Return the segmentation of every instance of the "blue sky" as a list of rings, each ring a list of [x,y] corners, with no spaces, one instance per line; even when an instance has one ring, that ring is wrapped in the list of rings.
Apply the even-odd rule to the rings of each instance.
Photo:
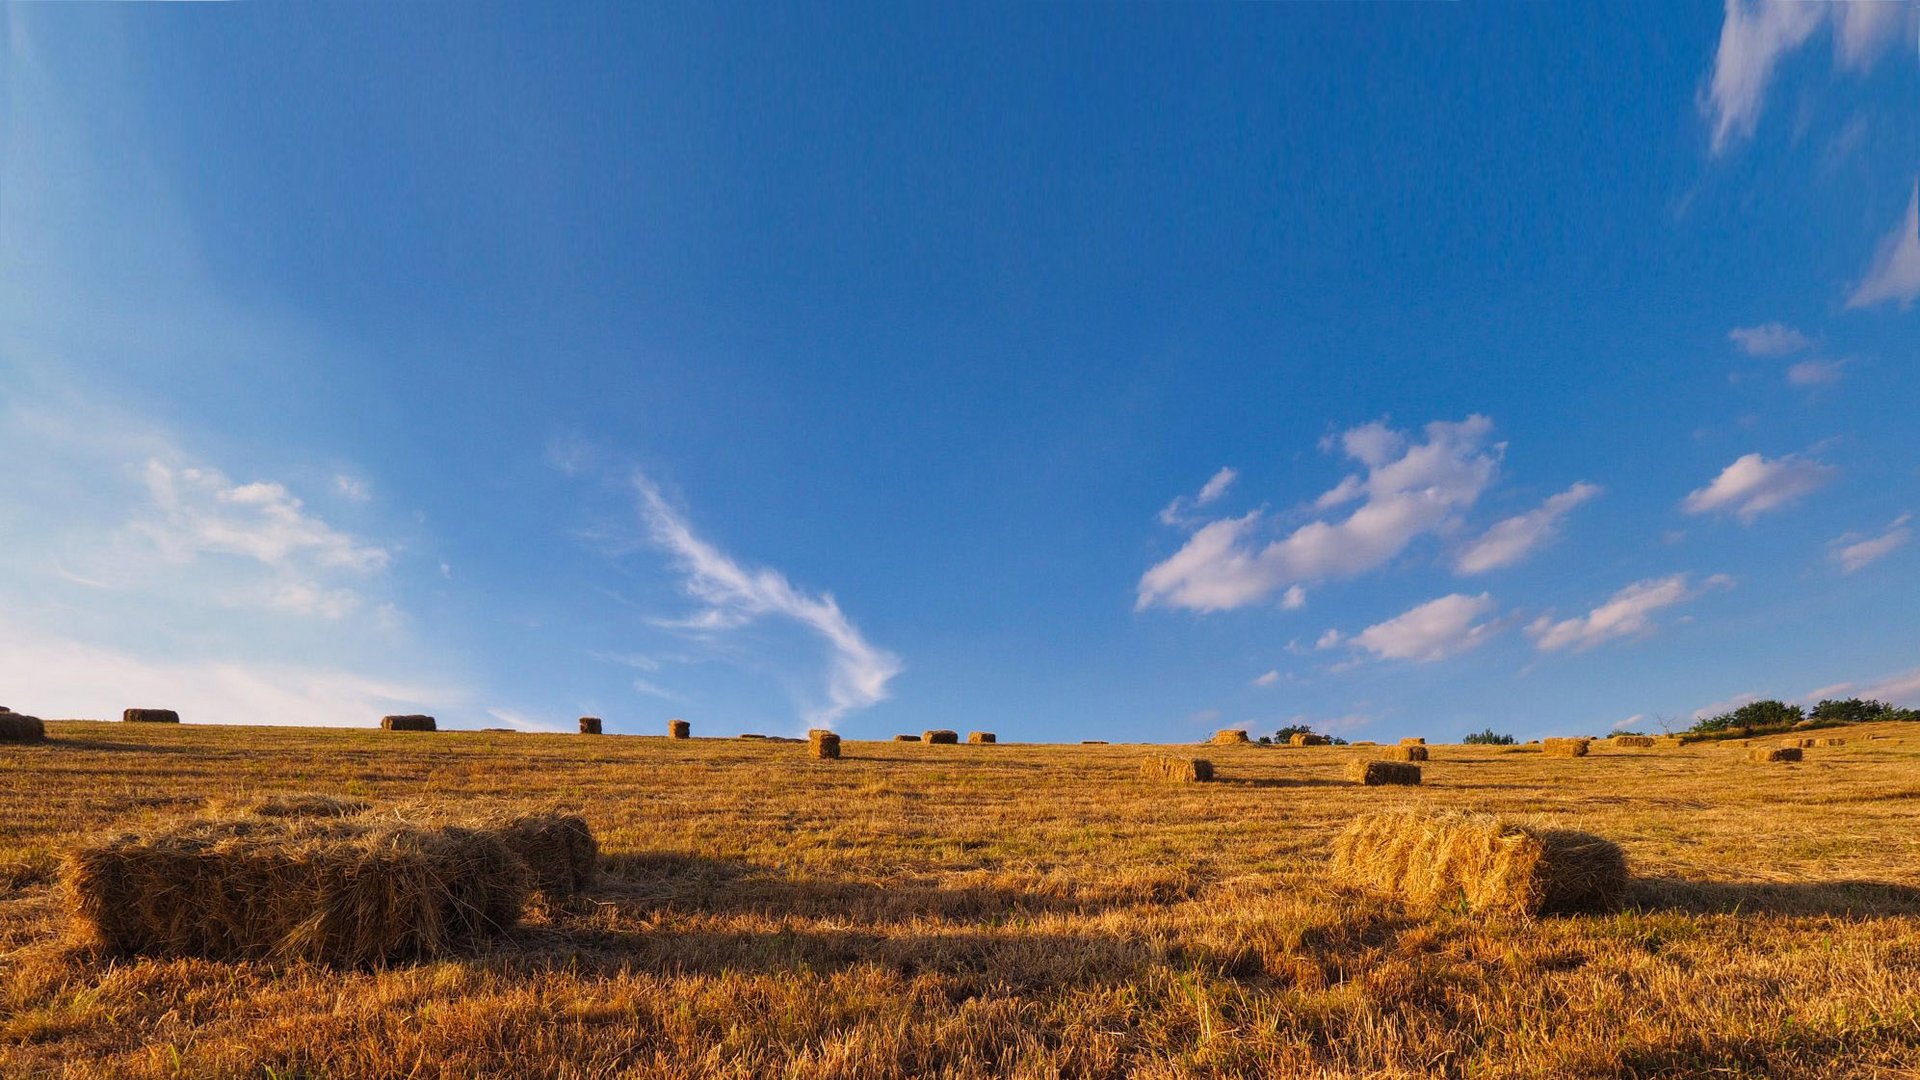
[[[1911,3],[1733,4],[1633,11],[1523,6],[476,6],[14,7],[6,11],[0,193],[0,702],[50,717],[168,704],[203,722],[368,724],[384,711],[432,711],[450,725],[564,728],[585,712],[632,733],[683,715],[702,733],[988,729],[1009,740],[1192,740],[1220,727],[1306,723],[1353,738],[1652,729],[1746,697],[1864,693],[1918,705],[1920,405],[1920,9]]]

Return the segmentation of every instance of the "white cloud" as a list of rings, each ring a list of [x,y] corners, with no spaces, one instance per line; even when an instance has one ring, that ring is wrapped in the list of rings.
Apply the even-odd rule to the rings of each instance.
[[[1480,621],[1493,612],[1496,602],[1488,593],[1476,595],[1452,594],[1423,603],[1391,619],[1368,627],[1349,639],[1351,643],[1387,659],[1401,659],[1419,662],[1432,662],[1473,649],[1488,640],[1498,630],[1493,622]]]
[[[1849,533],[1829,543],[1829,558],[1846,574],[1852,574],[1900,548],[1911,538],[1910,515],[1903,515],[1896,519],[1881,533],[1871,536]]]
[[[1842,379],[1845,360],[1806,360],[1791,365],[1786,372],[1787,381],[1794,386],[1809,387],[1835,384]]]
[[[1730,712],[1744,705],[1760,700],[1759,694],[1749,692],[1735,695],[1727,699],[1711,703],[1695,710],[1691,717],[1696,721],[1704,720]]]
[[[336,492],[343,497],[353,502],[365,502],[370,500],[371,494],[365,482],[344,474],[335,475],[334,482]]]
[[[1645,714],[1635,714],[1614,723],[1611,727],[1610,731],[1620,731],[1633,730],[1646,723],[1648,719]]]
[[[1737,327],[1729,332],[1729,338],[1748,355],[1770,357],[1787,355],[1809,348],[1814,342],[1795,328],[1777,322],[1748,327]]]
[[[1920,667],[1881,678],[1862,688],[1858,696],[1872,700],[1882,700],[1903,707],[1920,707]]]
[[[1549,616],[1542,616],[1529,625],[1527,632],[1541,651],[1555,651],[1568,648],[1584,651],[1610,641],[1643,636],[1656,630],[1653,614],[1663,609],[1694,599],[1710,589],[1731,587],[1733,580],[1721,574],[1709,577],[1697,587],[1691,584],[1689,575],[1682,573],[1662,578],[1642,580],[1627,586],[1585,615],[1556,622]]]
[[[270,607],[296,614],[314,616],[337,620],[345,617],[360,606],[361,598],[357,592],[345,589],[328,589],[312,582],[294,581],[280,585],[269,594],[267,602]]]
[[[1712,127],[1712,149],[1716,154],[1724,151],[1733,139],[1752,136],[1762,111],[1768,86],[1779,63],[1807,42],[1831,15],[1835,23],[1835,58],[1841,66],[1854,71],[1868,70],[1885,45],[1899,35],[1906,5],[1895,3],[1810,3],[1793,0],[1726,0],[1724,21],[1710,81],[1701,93],[1699,105]]]
[[[1337,629],[1329,628],[1316,640],[1314,648],[1318,650],[1324,650],[1336,647],[1344,640],[1344,636]]]
[[[1281,680],[1281,674],[1274,668],[1251,680],[1250,684],[1259,687],[1268,687],[1276,684]]]
[[[1600,486],[1578,481],[1565,491],[1552,496],[1536,509],[1498,522],[1460,554],[1456,561],[1456,572],[1463,574],[1477,574],[1516,563],[1555,535],[1560,519],[1576,507],[1601,493]]]
[[[258,482],[236,485],[215,469],[173,468],[156,459],[146,462],[144,479],[155,514],[137,519],[134,528],[170,558],[182,562],[200,554],[233,554],[281,569],[306,565],[364,573],[382,570],[391,562],[391,552],[340,531],[304,511],[302,502],[278,483]]]
[[[562,722],[538,720],[516,711],[498,707],[490,707],[485,710],[487,715],[507,726],[519,731],[542,733],[560,733],[574,730],[573,726]]]
[[[1880,242],[1867,275],[1848,300],[1847,307],[1851,309],[1871,306],[1895,300],[1903,310],[1920,297],[1920,182],[1916,182],[1914,193],[1903,221]]]
[[[684,624],[700,630],[715,631],[740,626],[764,616],[777,615],[791,619],[824,638],[832,652],[825,704],[811,711],[806,719],[818,725],[829,725],[848,711],[872,705],[887,698],[887,685],[903,668],[897,656],[868,642],[829,594],[810,595],[795,588],[781,572],[768,568],[747,568],[694,534],[685,518],[670,505],[646,475],[636,472],[632,481],[640,497],[640,511],[654,542],[673,555],[684,575],[685,592],[709,607]]]
[[[8,686],[7,704],[20,711],[53,718],[117,718],[126,706],[172,707],[191,723],[375,726],[381,715],[398,711],[434,711],[463,704],[466,695],[454,688],[372,678],[349,671],[305,664],[155,658],[109,647],[86,644],[47,633],[44,627],[0,625],[0,685]]]
[[[1306,604],[1306,595],[1304,589],[1298,585],[1294,585],[1287,588],[1282,597],[1281,606],[1284,610],[1298,610],[1304,608]]]
[[[1460,422],[1432,422],[1424,428],[1425,441],[1417,443],[1377,422],[1346,431],[1338,441],[1347,456],[1367,467],[1365,481],[1345,481],[1322,499],[1347,491],[1362,503],[1341,521],[1315,520],[1282,537],[1260,545],[1261,511],[1214,521],[1199,528],[1178,552],[1146,571],[1137,586],[1137,609],[1160,605],[1208,612],[1243,607],[1293,586],[1327,578],[1353,576],[1375,568],[1396,556],[1419,536],[1456,525],[1460,511],[1471,506],[1496,477],[1504,444],[1487,445],[1492,421],[1478,414]]]
[[[1230,467],[1222,467],[1205,483],[1198,493],[1191,497],[1183,496],[1177,497],[1159,512],[1158,518],[1162,523],[1172,526],[1183,526],[1187,524],[1192,510],[1214,503],[1225,494],[1237,478],[1237,471]]]
[[[1819,462],[1790,455],[1772,461],[1757,453],[1750,453],[1739,458],[1724,469],[1708,486],[1689,493],[1682,502],[1682,508],[1690,515],[1729,510],[1744,522],[1750,522],[1761,513],[1782,507],[1822,487],[1833,479],[1838,471]]]

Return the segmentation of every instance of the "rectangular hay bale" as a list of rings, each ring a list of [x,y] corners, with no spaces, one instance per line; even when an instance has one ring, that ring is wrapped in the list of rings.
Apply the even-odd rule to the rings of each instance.
[[[1546,756],[1569,757],[1578,757],[1587,756],[1590,751],[1590,740],[1585,738],[1548,738],[1542,741],[1542,751]]]
[[[1462,904],[1471,911],[1523,915],[1617,910],[1625,896],[1629,876],[1624,853],[1617,845],[1589,833],[1528,827],[1490,815],[1397,810],[1362,815],[1354,820],[1335,842],[1334,873],[1351,884],[1395,895],[1417,905],[1441,907]]]
[[[381,721],[381,729],[388,731],[430,732],[437,730],[437,723],[434,717],[420,714],[385,715]]]
[[[128,708],[123,711],[123,722],[132,723],[166,723],[177,724],[181,722],[178,714],[175,710],[151,708]]]
[[[690,723],[683,719],[671,719],[669,723],[669,738],[676,740],[685,740],[691,738]]]
[[[809,752],[812,757],[820,759],[839,759],[841,755],[841,738],[837,733],[823,729],[814,729],[809,731]]]
[[[44,722],[40,718],[8,711],[0,711],[0,743],[11,743],[15,744],[38,743],[46,741]]]
[[[1423,745],[1427,742],[1424,737],[1407,737],[1399,740],[1399,745],[1405,746],[1418,745]]]
[[[1289,737],[1289,745],[1295,747],[1305,747],[1330,745],[1327,736],[1310,733],[1295,733]]]
[[[1347,762],[1347,775],[1351,781],[1369,786],[1392,785],[1417,785],[1421,783],[1422,773],[1420,765],[1407,762],[1357,759]]]
[[[1216,732],[1210,742],[1220,745],[1234,745],[1251,743],[1251,739],[1246,731],[1239,729],[1223,729]]]
[[[1423,762],[1429,760],[1429,747],[1420,744],[1394,746],[1385,748],[1383,754],[1383,759],[1390,761]]]
[[[1612,747],[1629,748],[1652,748],[1656,745],[1654,738],[1650,736],[1636,735],[1613,735],[1608,740],[1608,745]]]
[[[1214,771],[1211,762],[1203,759],[1193,759],[1172,755],[1155,755],[1142,760],[1141,776],[1148,780],[1179,783],[1199,783],[1214,781]]]
[[[896,734],[892,740],[896,742],[911,742],[915,743],[920,742],[922,737],[916,734]]]
[[[591,735],[601,735],[603,731],[602,718],[582,715],[579,719],[579,733]]]
[[[957,745],[960,739],[956,731],[941,729],[939,730],[929,730],[922,733],[922,741],[927,744]]]
[[[968,734],[967,743],[971,745],[988,745],[997,743],[997,735],[991,732],[973,731]]]
[[[1803,760],[1804,752],[1799,746],[1774,746],[1770,747],[1750,747],[1746,756],[1750,762],[1797,762]]]

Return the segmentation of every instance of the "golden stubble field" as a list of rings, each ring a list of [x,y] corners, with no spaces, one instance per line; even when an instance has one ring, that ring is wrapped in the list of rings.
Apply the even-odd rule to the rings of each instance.
[[[1809,750],[1803,764],[1750,765],[1740,743],[1556,758],[1498,748],[1434,747],[1422,788],[1358,788],[1342,779],[1343,764],[1366,749],[1194,747],[1220,769],[1218,784],[1153,786],[1136,778],[1144,746],[949,746],[848,742],[841,762],[810,761],[801,745],[730,740],[54,723],[47,746],[0,746],[0,1077],[669,1077],[1920,1076],[1920,724],[1847,728],[1848,746]],[[607,859],[585,902],[534,913],[513,935],[474,957],[380,970],[100,957],[66,941],[57,857],[84,838],[274,792],[323,792],[479,806],[573,807],[590,819]],[[1331,838],[1357,811],[1406,804],[1497,812],[1599,833],[1624,845],[1637,879],[1625,913],[1528,921],[1411,910],[1330,879]]]

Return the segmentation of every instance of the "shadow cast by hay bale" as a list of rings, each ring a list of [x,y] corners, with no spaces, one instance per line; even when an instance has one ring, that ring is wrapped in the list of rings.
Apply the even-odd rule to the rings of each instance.
[[[1644,911],[1664,911],[1695,914],[1760,914],[1861,919],[1920,916],[1920,887],[1870,880],[1844,880],[1789,883],[1771,882],[1699,881],[1669,877],[1641,877],[1631,882],[1626,906]]]

